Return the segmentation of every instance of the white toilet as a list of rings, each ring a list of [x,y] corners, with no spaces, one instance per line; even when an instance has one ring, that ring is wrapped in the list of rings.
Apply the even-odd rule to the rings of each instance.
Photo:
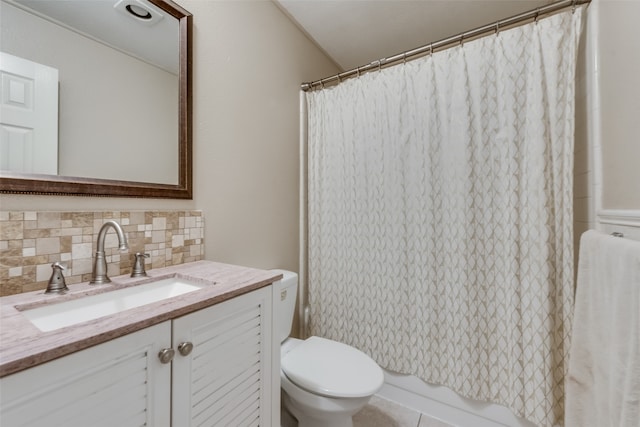
[[[297,273],[281,270],[273,270],[283,274],[283,279],[273,284],[276,295],[280,296],[274,307],[277,331],[281,341],[281,378],[282,400],[284,408],[297,419],[299,427],[353,427],[352,416],[365,406],[368,401],[382,386],[384,378],[382,369],[367,355],[351,346],[323,338],[314,336],[304,340],[289,338],[294,314],[298,282]]]

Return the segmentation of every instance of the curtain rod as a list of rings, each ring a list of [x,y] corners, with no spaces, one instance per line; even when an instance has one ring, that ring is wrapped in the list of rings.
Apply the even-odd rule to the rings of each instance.
[[[428,53],[430,54],[434,52],[438,49],[443,50],[454,45],[462,44],[465,40],[478,38],[493,33],[498,33],[501,28],[510,28],[518,24],[522,25],[527,21],[532,19],[537,21],[540,16],[557,12],[570,7],[574,8],[583,4],[590,3],[591,0],[562,0],[520,14],[449,37],[419,47],[414,49],[397,54],[387,58],[382,58],[373,62],[340,73],[335,75],[311,82],[301,83],[301,89],[304,91],[312,90],[317,87],[324,87],[325,83],[340,82],[345,79],[360,75],[362,73],[376,70],[396,64],[402,61],[410,60]]]

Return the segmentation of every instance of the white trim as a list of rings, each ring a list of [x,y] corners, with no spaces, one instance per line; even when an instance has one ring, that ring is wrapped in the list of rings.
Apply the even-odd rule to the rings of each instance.
[[[307,316],[305,313],[305,307],[307,303],[307,249],[307,117],[306,92],[301,90],[299,100],[300,118],[299,167],[299,258],[298,281],[298,313],[299,333],[301,337],[307,338]]]
[[[586,70],[587,92],[586,96],[588,128],[587,138],[590,168],[590,182],[591,186],[590,193],[591,194],[589,219],[593,225],[593,214],[601,209],[602,203],[603,180],[602,175],[602,142],[601,109],[601,84],[599,37],[600,29],[599,25],[600,13],[600,0],[593,0],[586,10]]]
[[[640,227],[640,210],[622,210],[602,209],[597,212],[597,220],[599,224],[607,224],[631,227]]]

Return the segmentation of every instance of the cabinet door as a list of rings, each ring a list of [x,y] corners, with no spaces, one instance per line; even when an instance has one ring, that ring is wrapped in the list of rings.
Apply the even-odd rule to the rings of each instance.
[[[193,344],[193,351],[185,357],[177,352],[173,362],[172,398],[173,402],[172,426],[271,426],[272,398],[272,316],[271,287],[269,286],[174,320],[173,325],[173,338],[174,348],[178,349],[181,343],[188,342]]]
[[[0,423],[3,427],[41,426],[87,427],[170,426],[170,394],[171,364],[161,364],[158,358],[159,351],[165,347],[170,347],[171,328],[170,321],[160,324],[8,376],[0,379],[1,406]]]

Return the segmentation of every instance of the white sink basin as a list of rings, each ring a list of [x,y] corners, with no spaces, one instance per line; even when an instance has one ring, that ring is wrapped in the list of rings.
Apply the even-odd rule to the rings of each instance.
[[[206,287],[207,285],[196,284],[182,279],[174,278],[168,278],[145,284],[103,293],[56,304],[52,304],[28,310],[22,312],[37,328],[44,332],[54,330],[109,315],[115,314],[126,310],[180,295]]]

